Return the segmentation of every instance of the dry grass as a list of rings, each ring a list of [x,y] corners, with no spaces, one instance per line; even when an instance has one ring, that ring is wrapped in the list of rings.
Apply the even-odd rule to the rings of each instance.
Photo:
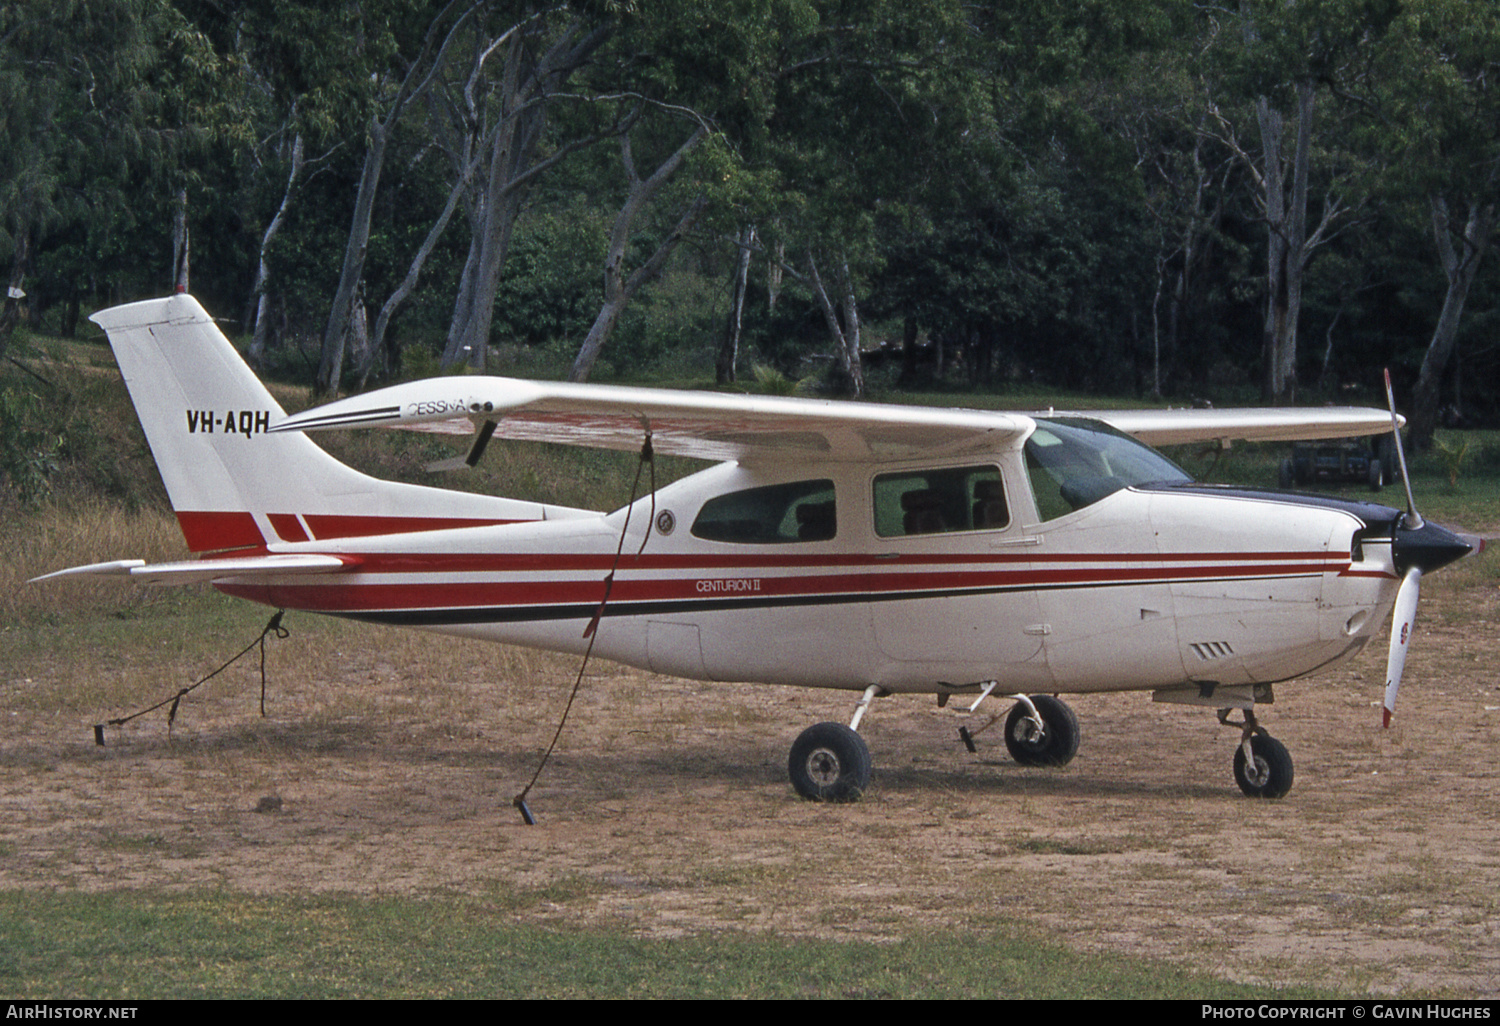
[[[85,613],[109,611],[149,604],[163,592],[132,588],[119,580],[99,577],[73,578],[39,584],[26,584],[31,579],[63,568],[123,558],[163,561],[186,558],[185,545],[174,515],[157,508],[125,509],[97,498],[68,505],[49,503],[36,510],[14,510],[0,525],[0,622],[15,624],[42,619],[56,621]]]
[[[1085,746],[1063,771],[1020,770],[991,748],[969,757],[953,737],[958,714],[915,699],[880,703],[865,722],[877,769],[871,794],[857,806],[823,807],[796,801],[785,779],[786,745],[805,724],[848,714],[846,697],[791,689],[719,687],[601,667],[590,673],[559,751],[530,800],[542,823],[527,829],[510,806],[551,735],[576,669],[569,659],[292,615],[293,637],[272,645],[269,717],[258,717],[259,677],[240,666],[188,698],[170,735],[159,713],[111,733],[107,749],[93,747],[88,724],[163,693],[162,680],[202,672],[257,632],[263,611],[199,595],[178,615],[145,620],[113,656],[84,643],[48,660],[31,649],[25,697],[7,680],[0,762],[0,887],[91,890],[219,888],[252,894],[511,895],[494,913],[520,923],[622,930],[653,938],[735,931],[803,937],[889,941],[931,930],[958,931],[1017,917],[1083,950],[1158,955],[1232,979],[1317,984],[1372,993],[1490,995],[1500,992],[1499,875],[1491,816],[1500,683],[1451,655],[1448,628],[1419,631],[1397,727],[1378,729],[1380,652],[1325,678],[1284,687],[1265,720],[1298,759],[1298,788],[1282,803],[1243,801],[1228,775],[1234,736],[1200,711],[1153,705],[1135,695],[1078,698]],[[1431,621],[1458,620],[1483,592],[1430,588]],[[88,697],[68,680],[115,673],[131,686]],[[1500,638],[1473,639],[1488,668],[1500,663]],[[270,794],[285,802],[276,814],[253,811]]]

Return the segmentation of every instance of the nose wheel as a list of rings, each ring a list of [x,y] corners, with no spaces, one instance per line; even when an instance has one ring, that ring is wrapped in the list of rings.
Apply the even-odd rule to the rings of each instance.
[[[1233,759],[1233,769],[1236,782],[1245,795],[1253,798],[1278,799],[1290,792],[1294,778],[1293,762],[1285,746],[1265,732],[1258,724],[1252,711],[1247,709],[1242,727],[1242,737]],[[1221,722],[1232,725],[1227,718],[1228,710],[1221,710],[1219,716]]]

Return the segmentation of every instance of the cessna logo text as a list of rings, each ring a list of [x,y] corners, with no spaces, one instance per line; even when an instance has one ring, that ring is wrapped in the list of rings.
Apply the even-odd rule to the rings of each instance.
[[[268,432],[270,411],[229,411],[222,414],[212,410],[186,410],[187,429],[190,434],[237,434],[247,437]]]
[[[459,414],[469,412],[464,403],[439,400],[433,400],[408,404],[406,410],[406,416],[423,416],[453,412]]]

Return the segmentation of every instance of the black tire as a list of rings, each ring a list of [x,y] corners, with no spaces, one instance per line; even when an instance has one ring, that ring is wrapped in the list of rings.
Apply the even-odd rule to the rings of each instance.
[[[1042,720],[1043,729],[1039,735],[1025,705],[1018,702],[1008,715],[1005,726],[1005,741],[1008,750],[1016,762],[1024,766],[1063,766],[1070,762],[1076,754],[1079,745],[1080,731],[1077,719],[1070,707],[1055,697],[1036,694],[1031,700]]]
[[[1385,434],[1376,438],[1376,443],[1373,448],[1381,463],[1385,483],[1394,483],[1400,480],[1400,467],[1396,456],[1393,435]]]
[[[1385,469],[1383,463],[1378,457],[1372,455],[1369,465],[1368,474],[1368,484],[1371,491],[1377,493],[1381,491],[1385,483]]]
[[[799,735],[791,748],[788,767],[793,788],[804,798],[813,801],[848,802],[858,800],[868,785],[871,772],[871,761],[868,748],[862,737],[845,725],[833,722],[824,722],[813,725]]]
[[[1292,760],[1285,746],[1269,735],[1257,734],[1250,738],[1256,772],[1253,780],[1248,772],[1243,747],[1236,747],[1234,759],[1234,776],[1242,792],[1249,797],[1271,799],[1278,799],[1286,795],[1293,785],[1294,769]]]
[[[1295,475],[1293,461],[1289,458],[1282,460],[1279,468],[1278,479],[1280,489],[1287,490],[1293,488],[1295,481]]]

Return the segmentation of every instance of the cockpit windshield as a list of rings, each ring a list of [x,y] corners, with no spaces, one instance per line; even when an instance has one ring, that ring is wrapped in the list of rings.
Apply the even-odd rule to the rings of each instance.
[[[1159,483],[1188,483],[1192,478],[1164,456],[1130,436],[1098,421],[1080,418],[1037,419],[1037,429],[1025,443],[1025,458],[1039,514],[1044,522],[1077,511],[1127,487]]]

